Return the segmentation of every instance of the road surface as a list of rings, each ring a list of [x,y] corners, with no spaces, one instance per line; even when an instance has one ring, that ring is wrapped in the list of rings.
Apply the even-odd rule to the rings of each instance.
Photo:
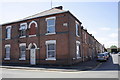
[[[113,54],[111,58],[108,58],[110,59],[106,62],[103,62],[95,68],[92,70],[88,71],[84,71],[70,72],[53,71],[42,71],[38,70],[40,71],[36,70],[25,70],[21,69],[23,70],[19,69],[7,69],[3,68],[2,71],[2,78],[118,78],[118,64],[119,66],[118,61],[118,56],[117,54]],[[120,59],[120,56],[119,57]]]

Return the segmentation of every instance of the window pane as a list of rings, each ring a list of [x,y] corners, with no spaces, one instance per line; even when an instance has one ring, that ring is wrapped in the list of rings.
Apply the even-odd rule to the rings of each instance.
[[[75,46],[77,47],[76,52],[77,57],[80,57],[80,45],[78,44]]]
[[[26,36],[26,31],[25,30],[21,30],[21,32],[20,36]]]
[[[55,31],[55,27],[53,26],[49,26],[51,27],[47,27],[47,32],[50,33],[54,33]]]
[[[76,35],[80,36],[79,35],[79,26],[80,25],[76,24]]]
[[[55,44],[48,44],[48,50],[55,50]]]
[[[26,24],[22,24],[21,26],[20,24],[20,29],[18,30],[26,30],[27,29],[27,25]]]
[[[21,58],[24,58],[25,56],[25,51],[21,51]]]
[[[6,33],[6,38],[10,38],[10,28],[7,28]]]
[[[79,51],[79,45],[77,45],[77,51]]]
[[[49,19],[48,18],[47,23],[48,26],[53,25],[54,27],[55,21],[54,19]]]
[[[35,49],[35,45],[32,45],[31,49]]]
[[[25,46],[21,46],[20,49],[21,51],[25,51],[26,49],[26,47]]]
[[[78,27],[78,35],[80,35],[79,28],[79,24]]]
[[[25,25],[21,25],[22,30],[25,30],[26,28],[26,26]]]
[[[6,47],[6,58],[10,58],[10,47]]]
[[[55,51],[48,51],[48,58],[54,58],[55,56]]]
[[[20,48],[21,56],[19,57],[24,58],[25,58],[26,50],[26,46],[22,46]]]
[[[77,57],[80,57],[80,55],[81,54],[77,53]]]

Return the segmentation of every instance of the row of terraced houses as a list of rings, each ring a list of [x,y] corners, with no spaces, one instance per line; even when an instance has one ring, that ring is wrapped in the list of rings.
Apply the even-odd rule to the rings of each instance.
[[[25,18],[20,20],[16,21],[10,23],[2,24],[2,63],[5,64],[18,64],[23,65],[27,64],[34,65],[48,64],[65,65],[70,65],[81,62],[85,61],[90,60],[96,57],[97,54],[104,51],[104,46],[97,41],[92,34],[89,34],[87,30],[82,26],[80,25],[82,24],[71,12],[63,10],[62,7],[63,6],[59,6],[42,12]]]

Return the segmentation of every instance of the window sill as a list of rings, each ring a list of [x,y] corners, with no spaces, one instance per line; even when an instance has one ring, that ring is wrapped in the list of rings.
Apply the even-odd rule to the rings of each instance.
[[[82,57],[77,57],[77,59],[80,59]]]
[[[35,37],[37,35],[29,35],[29,37]]]
[[[27,36],[22,36],[19,38],[25,38]]]
[[[19,58],[19,60],[27,60],[24,58]]]
[[[72,59],[75,60],[75,58]]]
[[[10,40],[10,38],[5,38],[5,40]]]
[[[10,60],[10,58],[4,58],[4,60]]]
[[[48,58],[45,60],[57,60],[54,58]]]
[[[79,37],[81,36],[77,35],[75,36]]]
[[[44,35],[48,35],[57,34],[55,32],[53,33],[47,33]]]

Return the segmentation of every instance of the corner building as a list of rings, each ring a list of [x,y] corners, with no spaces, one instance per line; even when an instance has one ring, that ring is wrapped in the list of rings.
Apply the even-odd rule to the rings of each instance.
[[[81,25],[82,23],[73,15],[68,11],[63,10],[61,5],[60,7],[56,7],[34,15],[32,16],[30,16],[21,20],[12,22],[10,23],[2,24],[2,63],[5,64],[19,64],[23,65],[27,64],[34,65],[47,64],[66,65],[70,65],[84,61],[90,60],[89,59],[89,57],[92,56],[91,50],[88,49],[91,48],[87,40],[90,38],[86,37],[90,34],[86,31],[85,31]],[[97,52],[96,49],[99,48],[97,45],[93,45],[97,47],[95,47],[94,56],[94,58]],[[100,43],[96,41],[95,44],[98,43],[98,45],[102,45]],[[91,39],[96,40],[95,38],[91,38]],[[86,35],[82,34],[85,33]]]

